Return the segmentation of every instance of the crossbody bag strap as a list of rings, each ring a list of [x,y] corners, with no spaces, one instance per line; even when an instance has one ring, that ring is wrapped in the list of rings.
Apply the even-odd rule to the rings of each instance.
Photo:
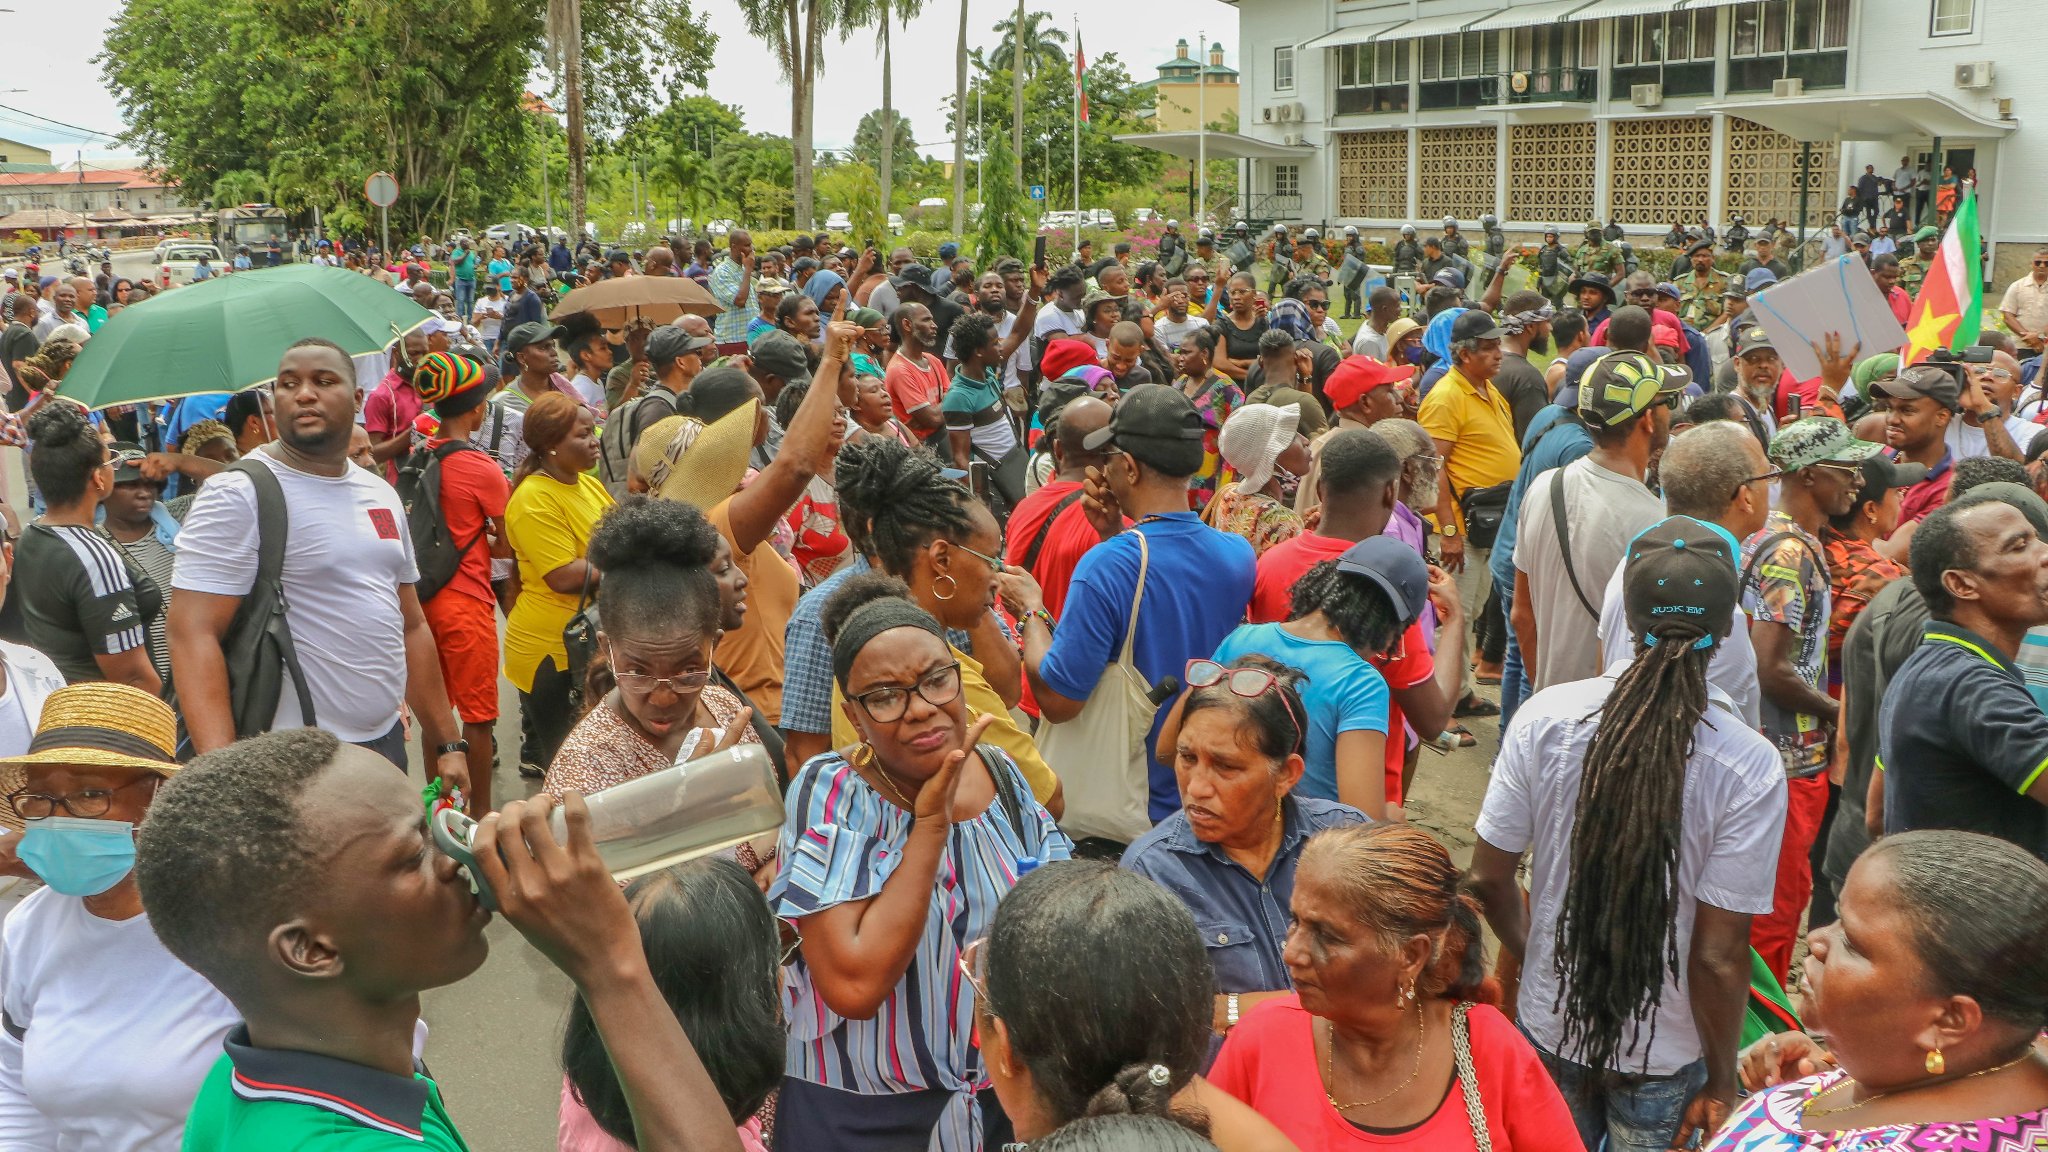
[[[1020,566],[1028,571],[1035,571],[1035,566],[1043,547],[1056,520],[1070,507],[1084,495],[1083,489],[1078,488],[1057,502],[1037,531],[1020,559]]]
[[[249,479],[256,499],[258,538],[257,581],[275,590],[279,626],[274,631],[281,659],[291,679],[300,707],[302,724],[313,728],[317,723],[313,698],[296,651],[295,640],[289,627],[288,606],[282,579],[282,571],[287,547],[289,524],[287,506],[280,482],[274,472],[262,462],[245,459],[229,467],[243,472]]]
[[[1455,1069],[1471,1127],[1476,1152],[1494,1152],[1471,1052],[1469,1017],[1470,1003],[1461,1001],[1455,1004],[1452,1011],[1451,1034]]]
[[[1131,529],[1139,540],[1140,554],[1140,573],[1134,589],[1127,629],[1120,655],[1120,661],[1128,663],[1132,657],[1136,626],[1149,566],[1149,548],[1144,533]]]
[[[1564,491],[1567,465],[1557,468],[1550,492],[1550,510],[1564,568],[1576,595],[1585,610],[1597,621],[1601,614],[1591,603],[1582,586],[1573,562],[1567,520],[1566,500]]]

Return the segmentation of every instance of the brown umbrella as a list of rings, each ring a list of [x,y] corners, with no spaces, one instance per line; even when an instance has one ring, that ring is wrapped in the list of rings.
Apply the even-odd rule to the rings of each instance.
[[[724,310],[705,288],[688,278],[680,277],[633,275],[609,279],[569,292],[551,313],[551,318],[558,321],[572,315],[589,314],[606,328],[619,328],[637,319],[653,324],[669,323],[685,313],[711,317]]]

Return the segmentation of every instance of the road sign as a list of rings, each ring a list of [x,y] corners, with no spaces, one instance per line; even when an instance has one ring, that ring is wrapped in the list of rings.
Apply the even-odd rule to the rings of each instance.
[[[1035,184],[1030,186],[1029,191],[1029,198],[1036,201],[1043,201],[1046,197],[1046,190],[1044,185],[1040,184]]]
[[[364,187],[365,196],[374,205],[381,208],[387,208],[395,202],[399,195],[399,184],[393,175],[380,171],[367,178]]]

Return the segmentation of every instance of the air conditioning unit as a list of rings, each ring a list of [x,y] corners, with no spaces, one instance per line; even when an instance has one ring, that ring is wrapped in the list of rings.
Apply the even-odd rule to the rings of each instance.
[[[1283,136],[1282,141],[1284,145],[1297,147],[1305,146],[1306,142],[1304,135],[1300,133],[1288,133]]]
[[[1983,89],[1991,86],[1994,78],[1994,67],[1991,61],[1955,65],[1954,86],[1960,89]]]
[[[1288,102],[1275,106],[1271,109],[1274,121],[1284,123],[1297,122],[1305,119],[1305,106],[1299,102]]]
[[[1276,122],[1279,118],[1278,113],[1279,109],[1274,106],[1266,106],[1261,109],[1261,122],[1270,124]]]
[[[1774,80],[1772,86],[1772,95],[1774,99],[1791,99],[1803,96],[1804,86],[1804,79],[1796,76]]]
[[[1636,108],[1655,108],[1662,104],[1662,84],[1650,83],[1648,84],[1636,84],[1631,87],[1631,102]]]
[[[1996,99],[1997,114],[2001,120],[2010,120],[2014,118],[2014,100],[2010,97]]]

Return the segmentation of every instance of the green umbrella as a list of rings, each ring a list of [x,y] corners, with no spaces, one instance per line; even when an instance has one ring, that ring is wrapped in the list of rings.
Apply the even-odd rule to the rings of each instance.
[[[413,298],[367,276],[342,269],[303,263],[225,275],[165,292],[114,314],[80,351],[58,392],[92,409],[206,393],[235,392],[273,380],[285,349],[308,336],[332,340],[352,356],[374,352],[434,317]]]

